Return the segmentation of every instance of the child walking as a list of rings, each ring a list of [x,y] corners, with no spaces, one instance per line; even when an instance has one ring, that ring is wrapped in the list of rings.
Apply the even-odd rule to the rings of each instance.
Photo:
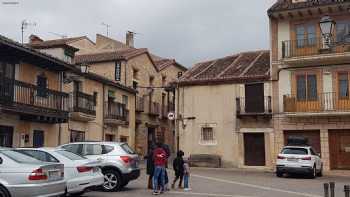
[[[175,172],[175,177],[171,186],[173,190],[175,187],[176,182],[180,179],[178,187],[181,188],[182,188],[182,185],[184,173],[184,159],[183,161],[184,152],[180,150],[177,153],[177,157],[174,159],[173,164],[173,168]]]
[[[189,160],[187,159],[184,160],[184,166],[183,164],[184,168],[184,191],[191,191],[191,188],[189,186],[190,170]]]

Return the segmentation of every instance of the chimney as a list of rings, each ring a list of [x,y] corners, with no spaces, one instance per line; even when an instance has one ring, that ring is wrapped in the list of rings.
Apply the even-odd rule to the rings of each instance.
[[[126,37],[126,45],[130,47],[134,47],[134,32],[128,31],[127,30]]]
[[[33,34],[29,36],[29,43],[32,44],[43,42],[43,40],[38,36]]]

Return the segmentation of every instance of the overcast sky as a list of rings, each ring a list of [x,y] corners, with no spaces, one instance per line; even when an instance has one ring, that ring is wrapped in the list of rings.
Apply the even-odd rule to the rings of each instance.
[[[140,33],[135,39],[135,46],[139,48],[148,48],[152,53],[164,57],[174,58],[187,67],[191,67],[194,63],[224,56],[243,51],[261,49],[268,49],[268,19],[266,11],[276,0],[0,0],[0,30],[1,34],[17,41],[21,41],[21,22],[24,18],[32,22],[36,22],[37,26],[30,26],[24,31],[25,42],[30,34],[36,34],[45,39],[54,39],[59,37],[48,32],[52,32],[72,36],[88,35],[94,42],[96,33],[106,34],[106,28],[100,24],[103,22],[111,25],[110,36],[116,39],[125,41],[125,31],[130,30]],[[11,4],[7,2],[18,2],[18,4]]]

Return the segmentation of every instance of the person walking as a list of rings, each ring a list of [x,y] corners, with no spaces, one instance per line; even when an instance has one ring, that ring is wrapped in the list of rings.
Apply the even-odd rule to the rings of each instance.
[[[191,191],[191,188],[189,186],[190,173],[190,169],[189,160],[187,159],[184,160],[184,166],[183,164],[184,168],[184,191]]]
[[[153,189],[153,178],[155,166],[154,168],[153,152],[154,150],[154,145],[151,145],[148,151],[148,153],[146,157],[144,158],[147,160],[146,167],[146,173],[149,177],[148,178],[148,189]]]
[[[184,159],[183,161],[184,152],[180,150],[177,152],[177,156],[173,161],[173,168],[175,173],[175,177],[171,186],[173,190],[175,187],[176,182],[180,179],[178,187],[181,188],[182,188],[182,185],[184,173]]]
[[[164,189],[165,183],[165,168],[167,160],[167,155],[165,151],[162,147],[162,145],[161,143],[157,143],[157,147],[153,152],[154,167],[153,182],[153,193],[154,195],[158,195],[163,192],[164,192],[165,188]]]

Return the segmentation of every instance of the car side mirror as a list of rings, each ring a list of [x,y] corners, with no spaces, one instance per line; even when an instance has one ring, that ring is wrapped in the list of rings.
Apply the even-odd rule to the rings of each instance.
[[[319,156],[321,159],[321,153],[318,153],[317,156]]]

